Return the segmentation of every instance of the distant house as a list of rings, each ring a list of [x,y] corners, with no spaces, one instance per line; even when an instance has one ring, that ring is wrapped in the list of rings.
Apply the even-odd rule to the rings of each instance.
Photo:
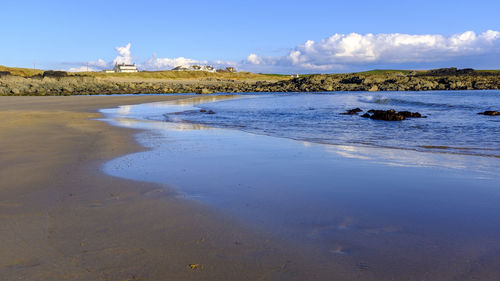
[[[120,64],[115,64],[115,65],[112,72],[119,73],[131,73],[138,72],[137,66],[134,64],[127,64],[124,63]]]
[[[174,71],[199,71],[212,72],[216,72],[216,70],[213,66],[207,65],[193,65],[189,66],[178,66],[172,69]]]

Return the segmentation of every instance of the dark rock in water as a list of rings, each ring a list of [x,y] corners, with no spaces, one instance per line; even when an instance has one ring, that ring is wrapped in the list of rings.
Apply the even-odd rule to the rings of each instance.
[[[407,118],[422,118],[422,115],[418,112],[416,112],[412,113],[414,112],[405,111],[401,111],[397,113],[403,115]]]
[[[210,110],[206,113],[209,114],[214,114],[216,113],[212,110]]]
[[[478,114],[482,115],[495,116],[499,116],[500,114],[500,112],[496,111],[486,111],[478,113]]]
[[[344,113],[340,113],[343,115],[354,115],[359,114],[357,113],[364,111],[359,108],[355,108],[353,109],[348,110]]]
[[[385,110],[371,110],[373,114],[369,117],[374,120],[394,121],[401,121],[406,119],[405,115],[400,114],[393,109],[392,109],[384,111]]]
[[[208,111],[204,109],[202,109],[201,108],[200,112],[204,113]]]
[[[426,118],[426,116],[422,116],[419,112],[415,112],[403,111],[397,112],[393,109],[387,110],[376,110],[372,109],[367,112],[361,116],[367,118],[369,118],[368,117],[375,120],[396,121],[401,121],[406,119],[407,118]],[[373,114],[371,115],[367,114],[369,113]]]

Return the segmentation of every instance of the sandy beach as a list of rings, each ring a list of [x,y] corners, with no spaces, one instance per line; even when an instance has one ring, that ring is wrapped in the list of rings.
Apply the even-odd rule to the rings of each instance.
[[[0,97],[0,274],[0,280],[359,280],[496,280],[500,229],[496,224],[500,194],[492,187],[497,186],[498,177],[491,168],[485,174],[481,166],[489,167],[496,159],[460,155],[428,154],[410,151],[384,149],[323,145],[194,124],[165,122],[163,113],[176,105],[190,106],[205,102],[218,113],[211,116],[224,116],[224,98],[230,104],[243,104],[241,111],[257,100],[216,97],[143,95],[138,96],[4,97]],[[149,114],[158,115],[160,119],[139,119]]]
[[[310,272],[321,273],[303,263],[284,245],[235,223],[223,215],[203,206],[178,197],[175,192],[165,186],[119,179],[103,174],[100,169],[103,162],[123,154],[143,150],[132,137],[136,130],[114,127],[94,119],[102,117],[96,110],[120,105],[177,99],[173,96],[119,96],[77,97],[0,97],[0,210],[0,280],[266,280],[293,279],[302,280],[313,277]]]

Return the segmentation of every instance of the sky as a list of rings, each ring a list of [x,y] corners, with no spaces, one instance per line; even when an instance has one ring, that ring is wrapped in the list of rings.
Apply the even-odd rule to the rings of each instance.
[[[22,1],[2,0],[0,10],[3,26],[0,32],[0,65],[46,69],[83,70],[100,70],[112,67],[115,62],[135,63],[143,70],[155,70],[170,69],[178,65],[209,64],[220,67],[233,66],[241,70],[269,73],[325,73],[348,72],[375,69],[418,69],[448,67],[470,67],[478,69],[500,69],[500,0],[454,1],[425,0],[415,1],[381,1],[371,0],[343,1],[270,1],[255,0],[242,2],[217,0],[205,1],[157,1],[153,0],[133,1],[96,0],[78,1]]]

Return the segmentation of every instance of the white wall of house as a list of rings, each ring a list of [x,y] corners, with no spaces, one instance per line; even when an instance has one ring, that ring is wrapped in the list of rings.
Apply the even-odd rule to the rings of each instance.
[[[116,64],[114,68],[113,69],[114,72],[127,73],[138,72],[138,70],[135,64],[133,65],[120,64]]]

